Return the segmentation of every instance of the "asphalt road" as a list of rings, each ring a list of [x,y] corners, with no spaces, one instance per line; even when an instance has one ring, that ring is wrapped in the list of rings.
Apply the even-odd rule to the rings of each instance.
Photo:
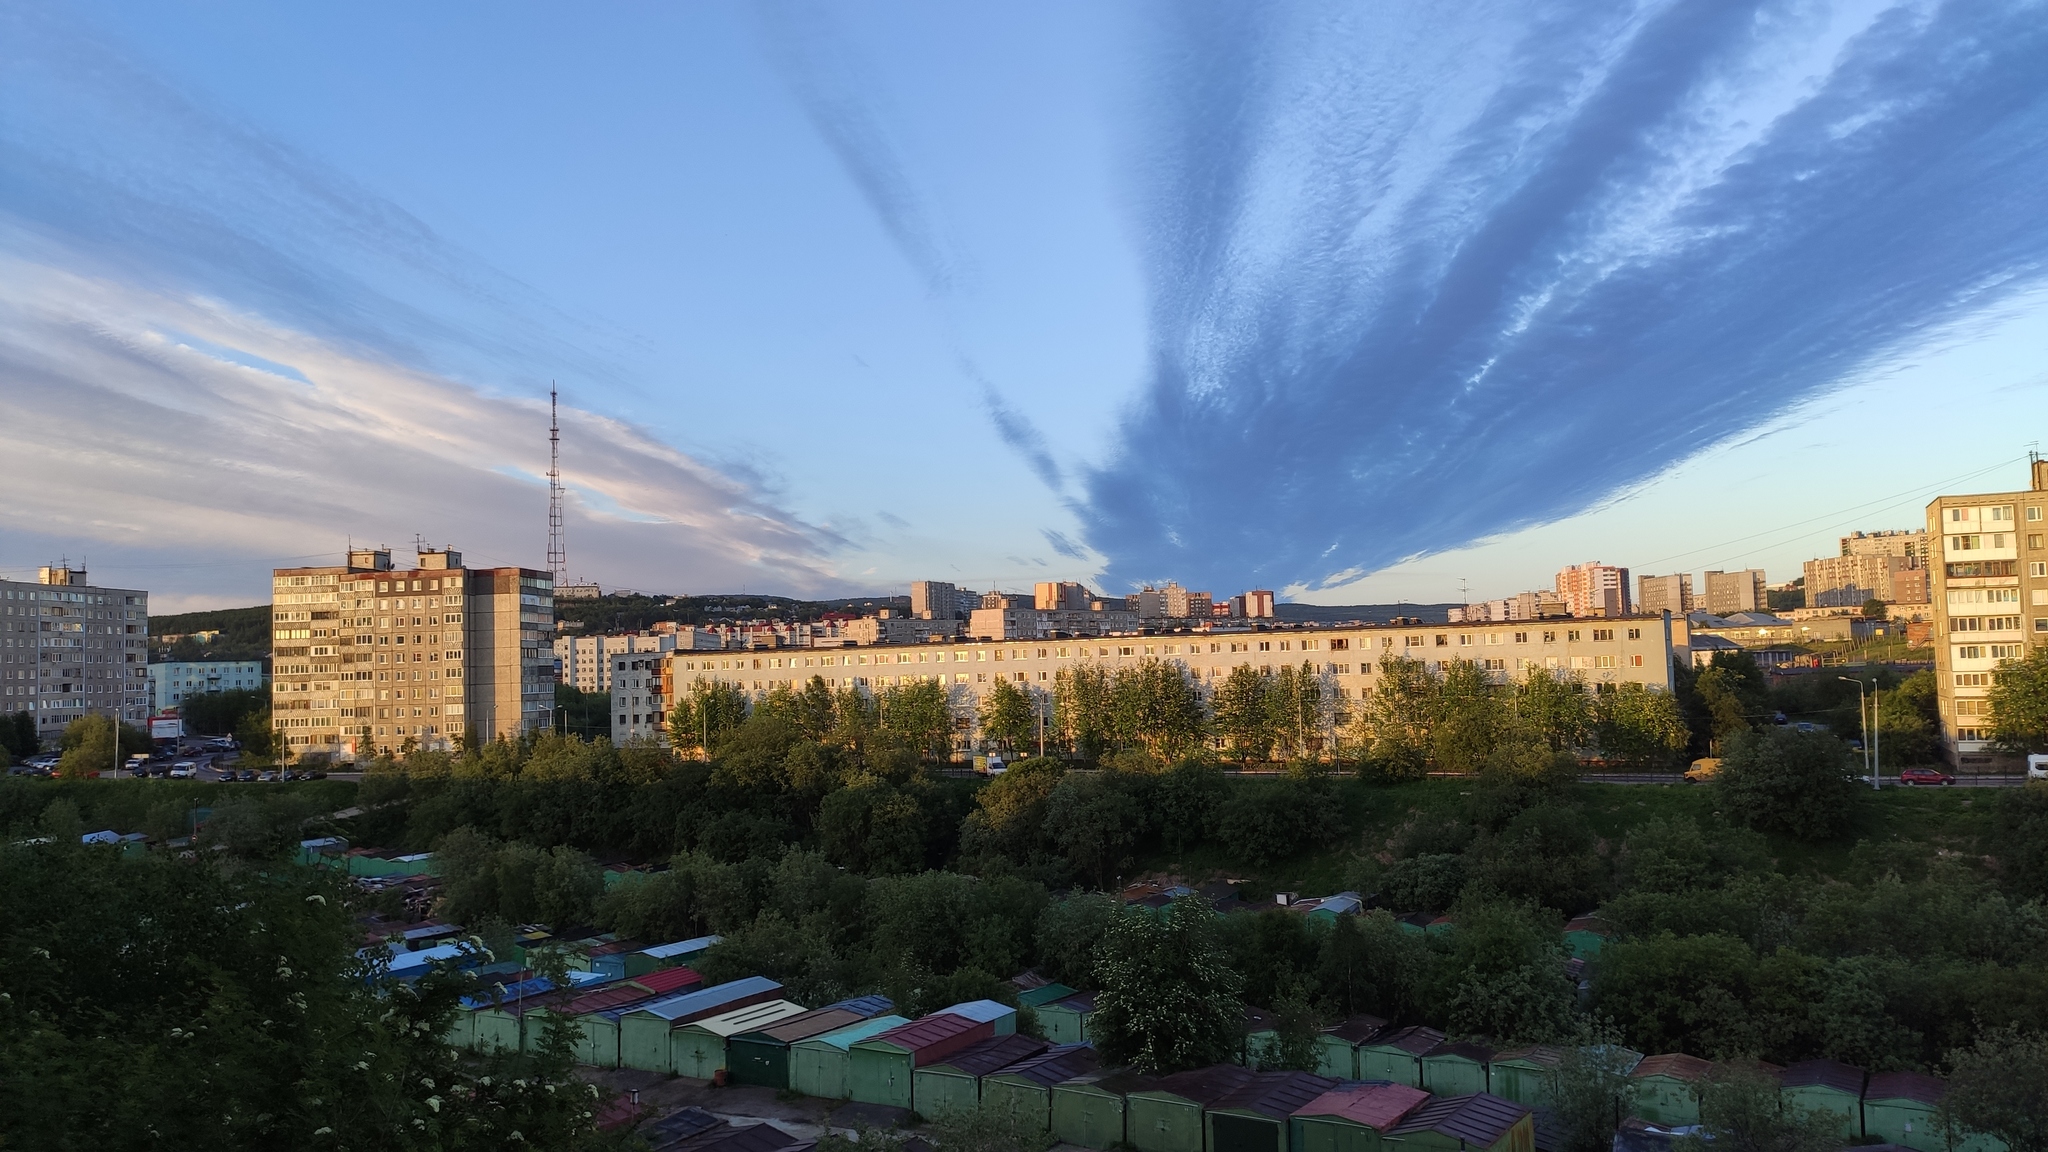
[[[1632,785],[1655,784],[1669,785],[1686,783],[1681,776],[1670,774],[1638,774],[1614,773],[1610,774],[1587,774],[1580,778],[1587,782]],[[1960,775],[1955,778],[1954,787],[2015,787],[2025,783],[2023,775]],[[1902,787],[1894,777],[1884,777],[1880,785],[1885,788]],[[1938,787],[1931,785],[1904,785],[1908,787]]]

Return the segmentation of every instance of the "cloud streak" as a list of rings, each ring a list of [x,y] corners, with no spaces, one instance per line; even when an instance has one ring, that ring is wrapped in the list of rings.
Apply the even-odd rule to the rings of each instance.
[[[1422,8],[1174,6],[1148,79],[1153,98],[1134,145],[1151,298],[1152,374],[1122,420],[1117,453],[1084,478],[1086,540],[1108,558],[1111,582],[1170,574],[1212,583],[1318,584],[1578,511],[1765,420],[2037,281],[2048,258],[2048,219],[2037,207],[2048,174],[2048,10],[2035,3],[1816,4],[1670,0],[1657,4],[1489,5],[1454,23]]]

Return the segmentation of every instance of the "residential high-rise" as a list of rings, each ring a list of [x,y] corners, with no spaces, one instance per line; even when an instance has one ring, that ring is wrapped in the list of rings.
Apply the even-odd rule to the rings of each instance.
[[[1638,576],[1637,610],[1644,613],[1672,612],[1675,616],[1691,612],[1696,608],[1691,573],[1659,576],[1644,575]]]
[[[1988,766],[1992,717],[1987,696],[1999,665],[2022,657],[2048,640],[2048,495],[2048,460],[2034,459],[2029,491],[1938,497],[1927,506],[1927,531],[1940,550],[1930,567],[1939,716],[1945,750],[1958,766]]]
[[[1556,590],[1569,615],[1576,617],[1616,617],[1632,614],[1628,569],[1594,561],[1561,569],[1557,575]]]
[[[678,639],[675,633],[649,635],[633,634],[601,636],[557,637],[552,644],[559,670],[557,679],[587,693],[611,693],[612,658],[620,655],[644,652],[666,652],[678,646]]]
[[[290,752],[353,755],[405,747],[447,747],[460,737],[482,742],[546,728],[554,710],[553,583],[547,572],[514,567],[466,569],[459,552],[421,548],[415,569],[395,570],[388,550],[352,550],[345,565],[273,570],[273,726]]]
[[[1768,612],[1769,605],[1765,574],[1763,569],[1747,569],[1733,572],[1710,570],[1705,573],[1705,610],[1717,616],[1726,616],[1736,612]]]
[[[268,679],[263,660],[232,660],[161,662],[150,664],[147,668],[152,708],[157,711],[177,706],[190,696],[237,690],[258,690],[266,686]]]
[[[149,629],[148,592],[92,586],[84,569],[53,565],[39,569],[37,582],[0,581],[0,713],[30,712],[40,740],[56,740],[69,722],[87,714],[116,715],[129,724],[142,724],[149,716],[150,694],[147,666]]]
[[[1925,529],[1891,530],[1867,533],[1858,531],[1839,538],[1840,556],[1875,556],[1900,557],[1925,565],[1933,559],[1931,548],[1932,539]]]
[[[1276,617],[1274,593],[1269,590],[1255,589],[1248,590],[1242,594],[1243,607],[1242,616],[1249,619],[1268,619]]]
[[[1803,564],[1805,602],[1807,607],[1855,607],[1873,598],[1890,603],[1924,603],[1927,595],[1925,572],[1916,558],[1910,556],[1863,553],[1820,558],[1807,561]]]
[[[1043,611],[1087,611],[1093,595],[1084,585],[1074,582],[1038,582],[1034,588],[1034,608]]]
[[[953,583],[940,581],[916,581],[911,584],[911,612],[913,616],[924,619],[952,620],[957,616],[959,608],[958,590]]]

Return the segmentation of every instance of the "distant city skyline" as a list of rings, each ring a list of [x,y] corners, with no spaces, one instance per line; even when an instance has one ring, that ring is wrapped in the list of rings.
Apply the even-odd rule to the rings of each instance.
[[[1779,583],[1846,532],[1915,527],[1936,493],[2014,488],[2048,415],[2048,218],[2032,210],[2048,137],[2048,28],[2017,7],[1889,21],[1882,6],[1823,5],[1762,22],[1744,6],[1582,4],[1564,21],[1503,9],[1452,30],[1420,15],[1328,5],[841,9],[795,4],[618,10],[570,19],[544,8],[319,10],[98,1],[0,15],[0,146],[17,178],[0,188],[0,450],[12,464],[0,518],[0,578],[70,557],[168,611],[263,602],[270,568],[328,562],[350,544],[458,543],[486,565],[545,564],[547,389],[561,386],[570,574],[608,587],[822,596],[890,591],[927,577],[976,588],[1076,579],[1108,594],[1169,580],[1222,596],[1256,586],[1315,603],[1482,600],[1549,585],[1559,567],[1596,558],[1648,574],[1762,567]]]

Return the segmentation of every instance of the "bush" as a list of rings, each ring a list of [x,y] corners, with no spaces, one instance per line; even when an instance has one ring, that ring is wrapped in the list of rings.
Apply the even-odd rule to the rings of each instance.
[[[1846,745],[1831,735],[1782,727],[1740,731],[1728,737],[1722,763],[1712,782],[1729,816],[1756,829],[1812,840],[1835,839],[1847,832],[1856,818],[1861,792],[1856,783],[1854,758]]]

